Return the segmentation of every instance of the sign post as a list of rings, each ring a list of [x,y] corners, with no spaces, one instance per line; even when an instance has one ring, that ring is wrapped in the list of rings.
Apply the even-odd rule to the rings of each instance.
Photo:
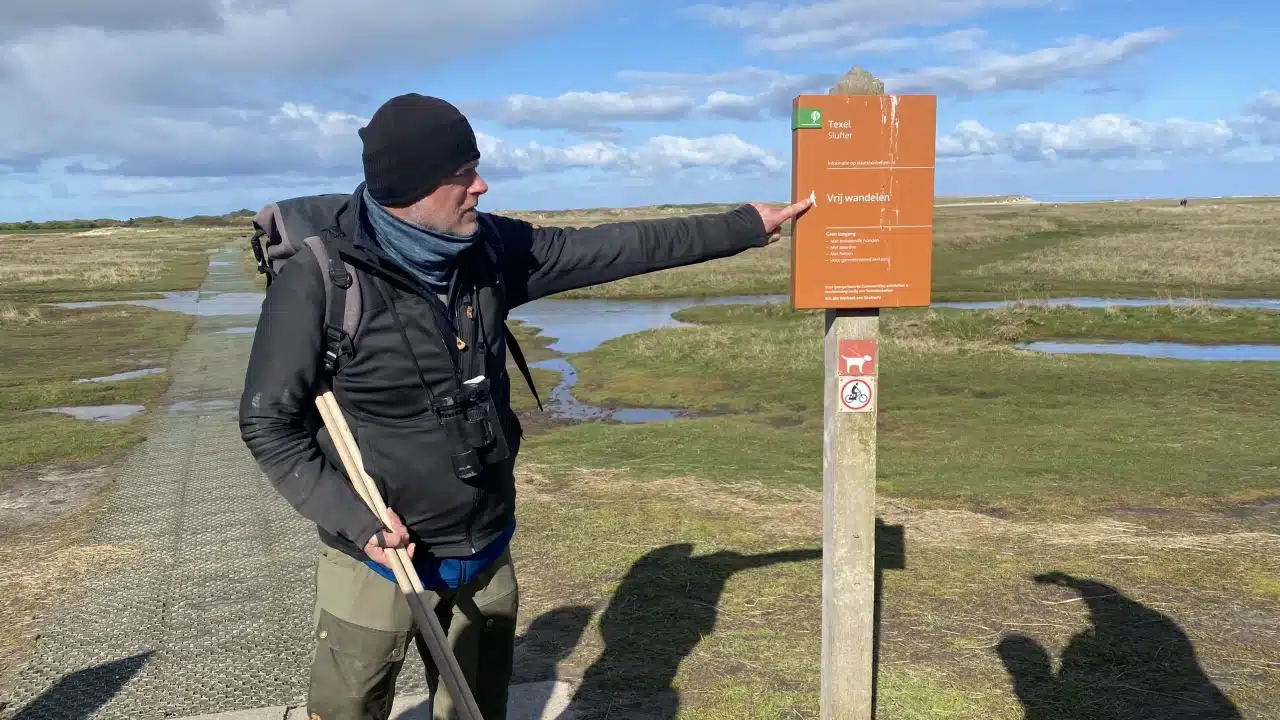
[[[880,400],[879,371],[880,307],[928,306],[930,299],[936,117],[936,97],[923,95],[885,96],[882,82],[856,67],[825,95],[801,95],[794,100],[792,121],[793,151],[792,203],[811,196],[815,204],[793,223],[791,293],[793,308],[826,310],[824,361],[824,469],[821,679],[821,719],[868,720],[874,716],[875,532],[876,432]]]

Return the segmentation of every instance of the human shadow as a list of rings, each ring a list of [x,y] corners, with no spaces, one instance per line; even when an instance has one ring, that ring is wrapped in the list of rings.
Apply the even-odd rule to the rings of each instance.
[[[1203,672],[1189,638],[1172,619],[1131,599],[1111,585],[1058,572],[1035,575],[1036,583],[1057,585],[1077,591],[1088,608],[1092,627],[1075,635],[1062,652],[1059,672],[1053,673],[1050,655],[1040,643],[1021,633],[1010,633],[1001,640],[996,650],[1012,678],[1014,691],[1025,709],[1025,720],[1116,720],[1155,719],[1240,720],[1240,712]]]
[[[679,712],[680,699],[672,684],[681,664],[703,638],[715,630],[720,599],[727,581],[737,572],[787,562],[820,559],[821,549],[803,549],[748,555],[728,550],[694,557],[692,544],[682,543],[657,548],[637,559],[619,586],[599,621],[604,647],[601,655],[585,672],[569,706],[579,713],[588,712],[590,716],[672,718]]]
[[[560,607],[547,612],[532,620],[526,632],[516,639],[514,666],[512,685],[520,690],[519,704],[523,709],[522,714],[530,717],[540,717],[550,701],[559,677],[558,664],[570,655],[578,645],[593,614],[593,608],[583,605]]]
[[[54,717],[60,720],[81,720],[90,717],[113,698],[142,669],[153,654],[149,651],[92,667],[68,674],[39,696],[23,706],[12,716],[11,720],[47,720]]]
[[[878,685],[881,649],[881,627],[883,611],[883,579],[885,570],[901,570],[906,568],[905,530],[903,525],[889,525],[876,517],[872,646],[871,701],[872,717],[878,717]]]

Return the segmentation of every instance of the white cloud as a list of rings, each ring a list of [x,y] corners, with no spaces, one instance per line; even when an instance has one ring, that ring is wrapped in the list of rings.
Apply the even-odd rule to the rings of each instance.
[[[710,24],[745,33],[749,48],[777,53],[788,53],[835,49],[875,38],[898,28],[913,26],[929,27],[945,25],[986,10],[1021,8],[1050,5],[1052,0],[867,0],[829,0],[804,5],[752,2],[744,6],[701,4],[687,8],[687,13]]]
[[[126,197],[148,194],[176,194],[207,191],[229,187],[231,182],[229,178],[185,178],[163,177],[108,177],[103,179],[99,188],[100,192],[106,195]]]
[[[617,132],[609,123],[632,121],[679,120],[689,118],[720,118],[746,120],[789,116],[792,99],[799,94],[823,92],[839,78],[836,74],[800,75],[750,67],[713,74],[626,71],[618,74],[620,78],[638,85],[637,90],[608,92],[598,91],[567,92],[555,97],[540,97],[522,94],[512,95],[500,101],[467,102],[461,105],[470,114],[516,128],[568,129],[592,133]]]
[[[632,170],[644,174],[681,170],[696,167],[710,167],[747,172],[777,172],[784,168],[783,162],[755,145],[746,142],[731,133],[701,138],[689,138],[673,136],[659,136],[650,138],[646,145],[632,152]]]
[[[1041,122],[1019,124],[1007,139],[1007,150],[1016,157],[1047,159],[1097,158],[1159,154],[1219,154],[1240,141],[1223,122],[1195,122],[1176,119],[1157,121],[1145,121],[1114,114],[1102,114],[1061,124]]]
[[[1234,149],[1223,156],[1230,161],[1245,164],[1267,164],[1280,161],[1280,148],[1273,146],[1243,146]]]
[[[1280,121],[1266,121],[1276,99],[1274,94],[1262,93],[1247,109],[1247,115],[1237,120],[1198,121],[1183,119],[1144,120],[1117,114],[1102,114],[1079,118],[1066,123],[1040,122],[1022,123],[1005,132],[993,131],[975,120],[964,120],[936,141],[939,159],[968,159],[1003,156],[1022,161],[1059,161],[1072,160],[1105,161],[1122,158],[1150,164],[1171,157],[1215,157],[1232,162],[1265,163],[1276,159],[1280,143],[1280,133],[1275,132]]]
[[[824,93],[840,79],[840,73],[796,74],[750,66],[721,72],[705,74],[668,72],[624,71],[617,74],[620,80],[638,83],[641,87],[687,93],[704,98],[692,113],[700,116],[750,120],[762,117],[784,117],[789,115],[792,99],[799,94]]]
[[[514,95],[499,103],[475,104],[476,111],[508,126],[600,130],[601,124],[613,121],[671,120],[694,116],[746,120],[788,116],[795,95],[825,92],[840,76],[792,74],[752,67],[710,74],[628,71],[617,74],[621,80],[641,84],[641,90],[624,92],[573,92],[550,98]],[[1080,37],[1066,44],[1019,55],[979,53],[969,66],[933,67],[885,79],[886,91],[900,93],[964,94],[1043,87],[1072,76],[1090,73],[1110,67],[1153,45],[1174,37],[1165,28],[1150,28],[1107,40]],[[851,54],[904,52],[928,47],[948,52],[975,53],[986,33],[975,28],[932,36],[871,38],[846,49]],[[751,12],[748,8],[741,22],[751,22]]]
[[[509,127],[546,128],[564,128],[582,130],[594,130],[605,129],[604,123],[623,121],[679,119],[689,114],[695,106],[695,100],[683,93],[667,90],[652,90],[637,92],[597,92],[585,91],[567,92],[555,97],[548,98],[522,94],[513,94],[498,102],[466,103],[465,110],[473,115],[491,118]]]
[[[977,120],[966,120],[961,122],[949,133],[939,138],[936,147],[936,154],[940,157],[963,157],[995,155],[1002,151],[1001,139],[992,131],[984,127]]]
[[[759,96],[730,93],[717,90],[706,97],[706,101],[699,106],[699,111],[711,116],[743,120],[754,120],[759,118],[764,103]]]
[[[39,173],[45,183],[86,188],[106,196],[196,193],[271,182],[275,186],[359,177],[361,148],[357,130],[369,121],[360,114],[324,107],[325,103],[277,100],[282,97],[305,97],[308,84],[320,80],[328,91],[365,71],[394,66],[422,66],[461,51],[471,52],[516,38],[537,28],[571,21],[599,0],[446,0],[410,5],[384,0],[354,4],[321,0],[122,0],[112,4],[49,0],[42,4],[0,9],[0,104],[10,111],[0,115],[0,172]],[[636,176],[693,168],[730,169],[747,174],[779,170],[782,161],[733,135],[693,138],[661,136],[631,146],[602,140],[565,146],[513,143],[479,132],[485,170],[491,177],[515,177],[583,168]],[[538,127],[586,126],[631,119],[675,118],[694,112],[701,99],[681,92],[658,88],[632,92],[573,92],[550,98],[514,95],[494,107],[498,118],[510,124]],[[480,40],[470,30],[481,19],[487,24]]]
[[[887,91],[897,93],[965,94],[1019,89],[1024,90],[1041,88],[1068,77],[1098,71],[1117,64],[1149,47],[1172,38],[1174,33],[1164,28],[1153,28],[1124,34],[1112,40],[1077,38],[1062,46],[1047,48],[1020,55],[993,53],[980,54],[971,65],[927,68],[884,80]]]
[[[861,41],[834,52],[838,56],[884,55],[923,50],[930,50],[943,53],[970,53],[978,51],[986,37],[986,31],[976,28],[968,28],[930,36],[897,36],[877,37]]]
[[[113,0],[109,2],[77,0],[41,0],[41,2],[8,3],[0,8],[0,28],[7,34],[66,27],[89,27],[112,31],[165,30],[173,28],[201,31],[218,30],[223,26],[219,0]],[[265,1],[256,3],[265,7],[271,4],[278,5],[288,0],[277,0],[269,3]]]
[[[133,117],[109,116],[90,123],[76,123],[70,118],[58,118],[43,128],[29,127],[30,132],[0,136],[0,164],[8,160],[20,169],[30,169],[35,160],[45,168],[141,177],[192,177],[306,174],[328,176],[346,174],[359,162],[360,146],[356,130],[368,120],[346,113],[321,111],[309,105],[286,103],[272,111],[248,110],[218,110],[199,113],[161,112]]]
[[[750,87],[757,87],[791,80],[799,76],[765,68],[749,66],[715,73],[695,73],[664,71],[621,71],[615,74],[622,81],[635,83],[647,88],[686,89],[692,91],[706,91],[716,89]]]
[[[1250,103],[1244,116],[1233,125],[1238,132],[1257,135],[1263,143],[1280,145],[1280,92],[1272,91],[1264,91]]]
[[[1274,91],[1263,91],[1249,106],[1249,112],[1253,115],[1274,121],[1280,122],[1280,92]]]
[[[574,169],[593,169],[639,176],[649,176],[695,168],[729,169],[746,174],[777,172],[784,167],[783,162],[757,146],[746,142],[734,135],[720,135],[698,138],[671,136],[652,136],[646,143],[636,147],[627,147],[615,142],[593,141],[566,147],[554,147],[532,142],[521,146],[513,145],[484,133],[477,133],[482,155],[481,172],[487,177],[498,179]]]
[[[443,0],[407,4],[391,0],[366,0],[356,3],[327,0],[44,0],[40,3],[6,3],[0,14],[0,112],[0,166],[21,170],[69,165],[67,157],[94,157],[119,174],[149,176],[237,175],[292,171],[320,175],[348,171],[360,152],[348,134],[353,117],[319,112],[304,104],[280,106],[281,97],[309,97],[311,86],[332,97],[368,71],[381,72],[388,67],[424,67],[441,60],[518,40],[528,33],[573,22],[600,0]],[[472,29],[482,21],[486,31],[478,35]]]
[[[794,97],[800,94],[823,93],[839,78],[832,76],[804,75],[784,75],[773,79],[757,92],[742,96],[750,100],[744,104],[741,98],[735,100],[712,93],[698,110],[703,113],[712,116],[747,119],[753,119],[763,114],[764,117],[789,117]],[[757,113],[751,115],[748,111],[753,105]]]

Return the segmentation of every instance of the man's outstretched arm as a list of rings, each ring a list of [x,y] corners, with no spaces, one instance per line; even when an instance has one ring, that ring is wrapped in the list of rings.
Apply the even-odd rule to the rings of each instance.
[[[735,255],[750,248],[764,246],[778,239],[781,225],[807,209],[809,200],[779,209],[753,203],[722,213],[709,213],[683,217],[609,223],[587,228],[536,227],[525,221],[497,215],[491,216],[501,237],[508,299],[512,307],[555,293],[657,271]]]
[[[307,426],[307,419],[315,408],[315,389],[323,350],[324,276],[312,257],[301,257],[285,265],[264,300],[249,360],[239,411],[240,434],[248,449],[277,491],[302,515],[330,533],[343,537],[361,548],[382,525],[363,502],[340,469],[328,460]]]

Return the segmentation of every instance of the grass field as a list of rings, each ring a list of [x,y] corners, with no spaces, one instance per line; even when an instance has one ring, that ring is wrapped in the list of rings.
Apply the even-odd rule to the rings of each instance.
[[[0,301],[15,304],[127,298],[142,294],[195,289],[208,271],[208,251],[247,234],[242,227],[194,227],[168,228],[100,228],[83,231],[0,235]]]
[[[163,229],[107,227],[81,231],[62,231],[0,236],[0,342],[5,349],[8,370],[0,381],[0,479],[16,468],[50,462],[91,460],[99,448],[123,449],[139,439],[135,422],[98,426],[40,412],[42,408],[71,405],[124,404],[150,405],[168,388],[165,374],[146,376],[120,383],[74,383],[78,379],[105,376],[149,366],[165,366],[170,354],[182,343],[191,324],[190,317],[140,307],[120,306],[73,310],[51,307],[47,303],[126,298],[198,288],[208,270],[209,250],[225,245],[239,231],[220,227]]]
[[[1221,339],[1236,329],[1234,340],[1263,341],[1280,336],[1280,313],[1238,310],[1153,308],[1086,310],[1022,308],[997,311],[894,311],[882,323],[879,481],[885,492],[909,500],[1046,518],[1087,515],[1106,503],[1244,501],[1280,489],[1279,453],[1265,428],[1280,421],[1280,370],[1268,363],[1200,363],[1107,356],[1053,356],[1014,348],[1014,341],[1043,338]],[[710,417],[684,423],[626,427],[582,426],[545,440],[548,450],[566,451],[583,441],[588,451],[641,470],[652,457],[656,467],[698,468],[701,478],[821,486],[822,320],[819,313],[793,312],[781,306],[700,307],[680,312],[676,318],[700,322],[696,327],[666,328],[617,339],[572,359],[580,374],[576,397],[593,404],[691,408]],[[757,442],[728,442],[729,437],[752,438]],[[609,452],[588,439],[610,442]]]
[[[881,521],[903,529],[904,568],[884,574],[882,717],[1019,718],[1022,706],[1009,688],[1012,676],[1041,689],[1025,706],[1044,717],[1230,717],[1202,707],[1222,687],[1251,718],[1280,714],[1280,629],[1273,624],[1280,597],[1280,455],[1269,431],[1280,421],[1280,368],[1264,363],[1195,363],[1115,357],[1047,356],[1014,348],[1016,340],[1055,338],[1267,341],[1280,336],[1280,313],[1163,307],[1110,310],[893,311],[883,321],[878,477]],[[821,548],[821,318],[779,307],[706,307],[683,311],[676,317],[699,324],[627,336],[571,358],[580,373],[575,397],[598,405],[692,407],[704,418],[649,425],[583,425],[536,437],[528,445],[526,554],[583,584],[582,596],[599,603],[630,591],[644,598],[646,611],[618,611],[638,625],[618,653],[636,663],[711,625],[697,603],[719,604],[714,633],[687,651],[673,676],[693,717],[776,717],[776,708],[816,710],[820,563],[814,556],[762,568],[739,557]],[[596,691],[626,695],[634,682],[625,663],[597,676]],[[610,643],[599,633],[579,652],[589,656]],[[1045,663],[1061,655],[1065,664],[1057,680]],[[732,579],[710,588],[706,568]],[[1107,596],[1081,604],[1079,594]]]
[[[1171,202],[1042,205],[1028,204],[939,206],[935,211],[933,297],[936,301],[1060,295],[1161,296],[1280,296],[1280,200],[1203,200],[1182,208]],[[565,293],[563,297],[603,297],[624,298],[785,293],[789,291],[790,237],[784,233],[782,242],[728,258]],[[589,225],[615,218],[592,214],[544,215],[533,221],[549,225]],[[639,209],[616,219],[660,216]]]
[[[884,603],[881,623],[880,718],[1004,718],[1240,717],[1221,710],[1225,692],[1247,718],[1280,717],[1280,451],[1272,438],[1280,421],[1280,370],[1275,363],[1200,363],[1105,356],[1051,356],[1018,349],[1014,343],[1037,339],[1277,342],[1280,313],[1168,306],[1098,310],[1020,307],[993,311],[905,310],[884,312],[880,378],[878,489]],[[516,539],[524,622],[533,624],[529,656],[578,681],[600,717],[624,717],[637,706],[704,720],[817,716],[821,594],[821,316],[772,306],[695,308],[677,316],[696,325],[625,336],[571,359],[579,374],[576,398],[604,406],[690,407],[698,417],[654,425],[568,424],[539,413],[516,371],[513,396],[528,432],[519,468],[521,530]],[[168,386],[163,374],[107,385],[73,380],[166,363],[190,326],[185,316],[125,306],[69,311],[40,304],[195,289],[206,272],[209,250],[248,238],[243,228],[156,225],[142,228],[11,230],[0,242],[0,338],[16,371],[0,381],[0,493],[48,477],[100,483],[118,458],[145,437],[139,421],[98,425],[40,411],[54,405],[124,403],[152,406]],[[954,205],[936,210],[935,300],[1066,295],[1280,296],[1280,201],[1199,199],[1185,209],[1170,203]],[[11,537],[0,575],[14,591],[0,605],[0,658],[12,658],[47,600],[104,559],[86,549],[92,502],[48,532]],[[623,281],[568,296],[653,297],[787,292],[789,246],[784,242],[737,257]],[[702,205],[516,214],[541,224],[575,225],[730,208]],[[531,363],[552,355],[534,328],[513,327]],[[544,403],[557,376],[534,369]]]

